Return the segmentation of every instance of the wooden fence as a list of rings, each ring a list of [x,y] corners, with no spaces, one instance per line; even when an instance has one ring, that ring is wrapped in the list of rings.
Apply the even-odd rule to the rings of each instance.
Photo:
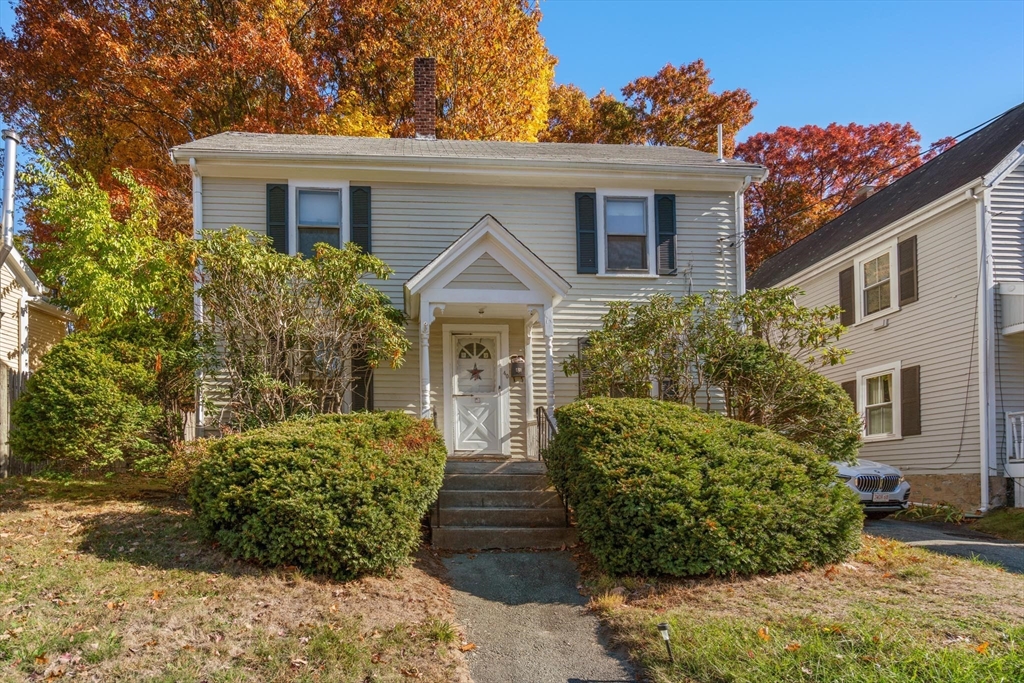
[[[29,375],[20,373],[0,363],[0,477],[33,475],[43,470],[48,466],[48,462],[24,462],[11,453],[9,441],[9,435],[11,420],[11,407],[23,390]]]

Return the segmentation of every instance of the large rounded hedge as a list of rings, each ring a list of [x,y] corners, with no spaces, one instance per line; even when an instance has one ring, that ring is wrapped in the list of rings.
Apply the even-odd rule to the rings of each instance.
[[[558,433],[544,455],[553,482],[574,510],[580,534],[604,570],[612,573],[685,575],[770,573],[838,561],[857,548],[863,517],[852,491],[837,482],[835,470],[824,457],[768,430],[678,404],[646,399],[590,398],[562,407],[557,412]]]
[[[361,413],[296,419],[210,443],[209,457],[198,466],[188,496],[205,535],[235,557],[268,565],[294,565],[308,572],[343,579],[391,570],[404,563],[419,543],[420,522],[441,487],[446,453],[442,436],[427,422],[399,413]]]

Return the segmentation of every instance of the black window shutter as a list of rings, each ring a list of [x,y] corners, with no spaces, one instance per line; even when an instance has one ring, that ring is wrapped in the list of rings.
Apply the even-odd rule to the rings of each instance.
[[[585,365],[582,364],[584,354],[590,343],[589,337],[579,337],[577,340],[577,354],[581,361],[581,366],[585,368]],[[585,382],[590,376],[590,371],[582,368],[578,378],[578,396],[584,396],[584,386]]]
[[[852,326],[855,322],[855,296],[854,269],[851,267],[844,270],[839,273],[839,304],[842,310],[840,317],[840,323],[845,326]]]
[[[350,186],[351,242],[360,246],[365,253],[371,253],[371,188],[367,186]]]
[[[598,273],[597,260],[596,205],[596,193],[577,192],[575,196],[576,208],[577,254],[577,273],[582,274],[594,274]]]
[[[902,367],[900,388],[901,394],[901,436],[921,435],[920,366]]]
[[[271,239],[273,249],[286,255],[289,251],[288,246],[288,184],[266,184],[266,202],[267,206],[266,215],[266,234]]]
[[[857,380],[849,380],[841,383],[841,387],[847,394],[854,405],[855,411],[857,408]]]
[[[918,298],[917,255],[917,236],[912,236],[898,243],[899,297],[900,306],[915,302]]]
[[[360,355],[353,359],[352,366],[353,375],[352,396],[352,411],[373,411],[373,370],[368,364],[364,355]]]
[[[658,194],[654,196],[655,208],[655,216],[657,243],[657,271],[659,275],[673,276],[677,274],[676,263],[676,209],[675,194]]]

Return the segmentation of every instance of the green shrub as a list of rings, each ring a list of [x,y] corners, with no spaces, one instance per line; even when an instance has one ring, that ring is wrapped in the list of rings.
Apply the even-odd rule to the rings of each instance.
[[[388,571],[404,563],[419,541],[420,521],[435,499],[442,481],[446,452],[442,437],[429,423],[400,413],[359,413],[293,419],[210,443],[208,458],[199,465],[188,496],[206,536],[238,558],[269,565],[295,565],[309,572],[341,579]]]
[[[199,438],[194,440],[177,442],[172,445],[167,454],[161,471],[169,486],[175,491],[180,493],[187,491],[198,468],[209,456],[209,445],[214,442],[208,439]]]
[[[156,385],[155,374],[136,357],[122,349],[112,349],[103,338],[87,333],[76,333],[63,340],[48,352],[12,409],[10,440],[12,452],[29,461],[52,460],[57,468],[81,471],[89,469],[103,470],[153,453],[156,448],[150,438],[159,427],[161,412],[155,401]]]
[[[835,470],[823,456],[763,428],[677,404],[649,399],[589,398],[558,409],[558,433],[544,455],[553,482],[575,511],[579,532],[604,570],[611,573],[689,575],[776,572],[841,560],[857,547],[863,513],[849,488],[837,484]]]
[[[795,442],[803,444],[834,460],[855,462],[861,439],[861,419],[848,395],[840,386],[809,368],[788,354],[774,349],[764,341],[749,337],[736,336],[721,348],[714,358],[707,361],[706,370],[711,382],[723,390],[730,416],[736,419],[768,428]]]

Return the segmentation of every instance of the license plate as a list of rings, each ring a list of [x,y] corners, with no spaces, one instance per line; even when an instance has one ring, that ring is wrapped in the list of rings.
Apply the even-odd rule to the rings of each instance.
[[[877,492],[872,494],[872,502],[889,502],[890,498],[890,494],[888,493]]]

